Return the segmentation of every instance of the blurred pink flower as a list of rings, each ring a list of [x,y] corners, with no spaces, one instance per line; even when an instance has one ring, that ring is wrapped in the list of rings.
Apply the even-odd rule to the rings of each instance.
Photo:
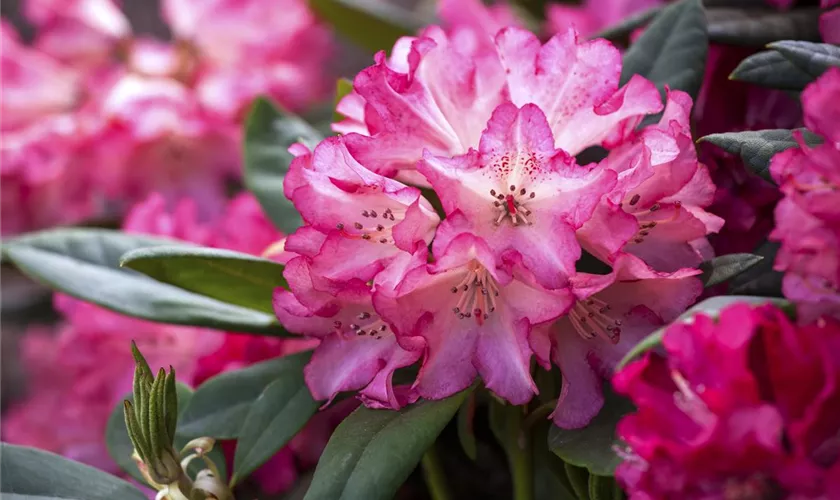
[[[775,269],[785,272],[783,291],[786,297],[798,303],[801,315],[807,318],[823,313],[840,315],[840,258],[837,251],[840,244],[840,213],[838,209],[838,186],[840,182],[840,128],[836,119],[840,112],[840,69],[832,68],[805,89],[802,94],[805,124],[808,129],[822,138],[823,143],[812,148],[806,145],[800,134],[796,136],[799,147],[784,151],[774,156],[770,167],[774,180],[779,184],[783,197],[775,210],[776,226],[770,238],[782,243],[776,258]]]
[[[570,27],[575,27],[583,36],[591,36],[604,29],[619,23],[633,15],[664,4],[664,0],[585,0],[579,5],[555,3],[548,4],[546,8],[547,28],[548,33],[558,33],[566,31]]]
[[[718,320],[699,315],[693,323],[670,326],[663,339],[666,357],[650,353],[622,369],[612,380],[616,389],[629,397],[638,409],[618,422],[618,435],[628,446],[616,475],[632,499],[681,497],[688,499],[777,497],[811,499],[839,497],[840,493],[836,479],[840,469],[837,417],[840,407],[840,323],[827,319],[802,327],[794,327],[782,312],[770,305],[756,308],[740,303],[723,310]]]

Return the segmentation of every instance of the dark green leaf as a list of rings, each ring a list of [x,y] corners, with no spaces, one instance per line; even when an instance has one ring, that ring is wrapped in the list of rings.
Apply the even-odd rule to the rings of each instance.
[[[420,461],[422,456],[455,414],[471,390],[469,389],[445,399],[437,401],[423,401],[398,411],[376,410],[360,407],[344,420],[334,432],[318,464],[312,484],[305,498],[309,500],[349,500],[356,499],[377,500],[390,500],[401,485]]]
[[[235,453],[232,485],[249,475],[269,459],[293,437],[299,432],[318,409],[319,404],[313,399],[304,381],[303,368],[310,357],[306,356],[290,359],[284,365],[282,373],[278,374],[275,380],[268,385],[251,405],[240,431]]]
[[[787,40],[775,42],[769,45],[769,48],[777,51],[797,67],[811,76],[812,80],[817,78],[830,68],[835,67],[840,67],[840,47],[831,44],[817,43],[810,43],[806,41],[798,40]]]
[[[775,258],[780,245],[775,242],[764,241],[755,251],[756,254],[762,256],[763,260],[755,266],[744,273],[734,278],[730,283],[728,293],[734,295],[744,295],[768,297],[783,297],[782,289],[783,273],[774,269]]]
[[[632,15],[617,24],[607,28],[592,36],[592,38],[602,38],[610,40],[615,40],[628,37],[633,31],[644,26],[658,15],[662,11],[663,7],[657,6]]]
[[[309,4],[318,16],[332,26],[336,32],[360,46],[373,52],[381,50],[390,50],[398,38],[405,36],[414,36],[425,23],[418,19],[409,12],[394,4],[381,0],[309,0]]]
[[[146,500],[145,494],[127,482],[107,473],[43,450],[0,443],[0,463],[2,463],[2,476],[0,476],[0,491],[5,500],[49,500],[53,499],[74,500]]]
[[[689,309],[673,322],[653,332],[631,349],[621,361],[616,369],[621,368],[638,356],[661,345],[663,333],[672,325],[680,323],[691,324],[697,314],[703,314],[715,318],[720,314],[720,310],[735,303],[746,303],[758,305],[769,303],[786,310],[792,309],[790,303],[783,299],[765,297],[745,296],[718,296],[707,299]]]
[[[37,281],[69,295],[126,315],[157,322],[213,328],[224,330],[276,335],[285,333],[273,315],[228,304],[169,285],[157,281],[131,270],[118,267],[120,257],[128,251],[151,246],[178,245],[178,241],[130,234],[109,230],[85,229],[53,229],[17,238],[3,245],[3,254],[23,272]]]
[[[252,405],[263,392],[267,386],[282,376],[287,375],[292,367],[296,369],[306,364],[311,354],[311,350],[258,363],[239,370],[226,372],[211,378],[199,386],[194,395],[187,405],[179,420],[178,434],[188,438],[193,438],[205,436],[217,439],[234,439],[239,437],[244,423],[251,409]]]
[[[588,482],[588,492],[591,500],[621,500],[623,497],[623,492],[613,477],[594,475],[590,475]]]
[[[575,499],[573,489],[565,470],[565,463],[551,452],[546,445],[548,437],[548,430],[551,424],[547,420],[534,426],[532,437],[532,445],[534,472],[534,495],[536,500]]]
[[[135,463],[131,458],[133,448],[127,432],[123,415],[122,402],[115,407],[110,416],[107,424],[105,437],[108,453],[121,469],[141,483],[145,482]],[[183,415],[183,411],[193,394],[192,389],[181,383],[176,383],[179,408],[179,415]],[[222,476],[226,475],[224,456],[218,447],[211,452],[210,456],[218,467]],[[191,463],[189,473],[194,474],[204,467],[202,461],[196,460]],[[179,450],[187,443],[188,439],[178,436],[175,441],[175,447]],[[133,395],[127,394],[124,398],[133,402]]]
[[[713,258],[712,260],[703,262],[699,268],[704,272],[700,277],[703,282],[705,287],[711,287],[727,281],[751,268],[763,260],[763,256],[747,253],[742,253],[738,254],[729,254]]]
[[[576,497],[580,500],[589,500],[589,489],[588,484],[589,472],[584,468],[565,463],[566,474],[573,489]]]
[[[468,457],[474,462],[477,457],[477,448],[473,425],[476,408],[476,399],[474,394],[471,394],[461,406],[458,412],[457,425],[458,437],[463,450]]]
[[[783,90],[799,91],[803,89],[813,80],[812,76],[795,65],[779,52],[771,50],[757,53],[744,59],[736,68],[730,76],[731,79],[742,81],[765,87]]]
[[[784,12],[765,8],[753,9],[748,9],[721,7],[707,9],[709,39],[713,42],[730,45],[742,45],[760,47],[779,40],[820,40],[818,25],[819,8],[802,8]]]
[[[129,252],[122,257],[121,266],[136,270],[157,280],[193,292],[232,304],[273,314],[272,297],[274,289],[278,287],[288,288],[283,276],[284,266],[273,261],[247,254],[220,249],[204,248],[159,246],[159,247],[137,249]]]
[[[627,400],[613,393],[607,384],[604,388],[605,401],[601,410],[588,426],[580,429],[569,430],[553,426],[549,432],[548,444],[550,449],[568,464],[587,469],[592,474],[610,476],[614,474],[615,468],[621,461],[613,447],[620,443],[615,435],[616,424],[621,417],[633,410],[632,404]]]
[[[278,110],[272,102],[262,97],[254,102],[245,123],[245,150],[244,181],[247,189],[256,196],[266,214],[279,229],[288,235],[300,226],[301,219],[291,202],[285,197],[283,189],[283,179],[294,157],[287,149],[296,142],[301,142],[311,149],[323,139],[322,135],[299,117]]]
[[[654,82],[662,92],[666,84],[671,88],[686,91],[695,99],[702,83],[708,47],[708,40],[704,10],[700,0],[682,0],[665,8],[646,29],[643,35],[629,48],[624,57],[621,84],[628,82],[633,74],[639,74]]]
[[[712,134],[698,140],[711,143],[732,154],[739,155],[747,167],[755,173],[767,179],[772,181],[769,170],[770,161],[774,155],[780,152],[797,146],[792,130],[778,129],[752,131]],[[810,147],[821,143],[820,137],[804,129],[798,129],[801,133],[806,144]]]

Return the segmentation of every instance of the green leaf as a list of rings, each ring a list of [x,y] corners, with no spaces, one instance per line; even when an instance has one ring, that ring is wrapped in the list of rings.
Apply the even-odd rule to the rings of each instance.
[[[383,0],[309,0],[309,4],[319,18],[331,25],[337,33],[345,37],[356,44],[372,52],[380,50],[390,50],[398,39],[404,36],[414,36],[426,23],[402,8]]]
[[[319,405],[312,397],[304,381],[303,368],[308,361],[309,355],[290,359],[283,365],[282,373],[278,373],[275,380],[268,385],[251,405],[240,431],[235,453],[232,485],[249,475],[290,441],[317,411]]]
[[[273,261],[247,254],[226,250],[208,248],[178,247],[159,246],[130,251],[123,256],[120,263],[122,267],[126,267],[140,272],[157,280],[174,286],[228,303],[273,314],[272,297],[274,289],[278,287],[289,288],[283,277],[284,266]]]
[[[591,500],[621,500],[623,497],[623,492],[613,477],[594,475],[590,475],[588,481],[588,492]]]
[[[791,304],[783,299],[765,297],[745,296],[731,295],[733,296],[718,296],[707,299],[689,309],[673,322],[656,330],[631,349],[620,362],[616,369],[620,369],[638,356],[661,345],[663,333],[673,324],[689,324],[693,323],[695,316],[701,314],[717,318],[721,310],[735,303],[746,303],[758,305],[765,304],[773,304],[785,310],[791,310]]]
[[[338,112],[336,108],[342,99],[353,91],[353,82],[346,78],[341,78],[337,80],[336,87],[336,96],[334,102],[334,110],[332,117],[332,122],[339,122],[345,119],[345,116]]]
[[[575,499],[573,488],[566,473],[564,462],[551,452],[546,445],[548,437],[548,431],[551,424],[547,420],[534,425],[532,436],[533,447],[532,445],[534,472],[534,495],[536,499]]]
[[[584,468],[565,463],[565,471],[576,497],[580,500],[589,500],[589,489],[588,484],[589,472]]]
[[[283,180],[294,157],[287,149],[296,142],[301,142],[311,149],[324,138],[310,125],[298,117],[278,110],[270,100],[259,97],[253,104],[246,119],[244,150],[245,154],[244,175],[244,182],[248,190],[255,195],[269,219],[285,234],[290,234],[301,225],[301,218],[291,202],[285,197],[283,189]]]
[[[620,22],[601,31],[590,38],[602,38],[610,40],[615,40],[628,37],[633,31],[646,25],[662,11],[664,7],[659,6],[647,9],[630,16]]]
[[[457,416],[457,428],[459,441],[463,450],[468,457],[474,462],[477,458],[477,447],[473,424],[477,403],[475,394],[471,394],[459,408]]]
[[[193,438],[205,436],[217,439],[235,439],[240,437],[243,424],[247,418],[253,404],[270,384],[282,376],[287,376],[292,369],[302,368],[308,361],[312,351],[307,351],[254,364],[242,369],[223,373],[209,379],[198,387],[179,419],[178,434],[188,438]]]
[[[305,500],[346,500],[351,499],[390,500],[400,486],[419,463],[424,452],[433,444],[437,437],[454,415],[472,389],[468,389],[446,399],[435,401],[423,401],[397,411],[385,410],[374,410],[363,407],[358,408],[337,427],[319,461],[312,484],[306,496]]]
[[[120,257],[127,252],[139,248],[164,245],[178,245],[178,241],[131,234],[110,230],[68,228],[48,230],[19,237],[3,245],[3,254],[28,276],[54,289],[122,314],[157,322],[213,328],[222,330],[274,335],[285,333],[273,315],[228,304],[156,281],[134,271],[119,267]]]
[[[709,39],[713,42],[730,45],[740,45],[760,47],[779,40],[820,40],[818,25],[819,8],[802,8],[784,12],[763,8],[746,9],[722,7],[707,9]]]
[[[786,58],[799,69],[810,75],[813,80],[821,76],[824,72],[833,67],[840,67],[840,47],[832,44],[816,43],[811,43],[801,40],[786,40],[776,42],[769,45],[769,48],[777,51]]]
[[[110,474],[46,451],[4,443],[0,443],[0,463],[2,463],[2,476],[0,476],[0,491],[5,500],[49,500],[53,499],[74,500],[146,500],[146,495],[129,483]]]
[[[702,138],[697,141],[709,142],[732,154],[738,155],[750,170],[768,180],[772,181],[769,170],[770,162],[773,156],[782,151],[799,146],[792,135],[794,131],[782,129],[770,129],[768,130],[752,131],[712,134]],[[810,146],[821,144],[821,138],[805,129],[796,129],[801,132],[805,143]]]
[[[744,273],[734,278],[730,283],[728,293],[732,295],[744,295],[768,297],[783,297],[782,289],[783,273],[774,269],[775,258],[780,245],[776,242],[765,241],[755,250],[755,254],[762,256],[764,260]]]
[[[725,255],[713,258],[712,260],[701,263],[700,268],[703,272],[700,277],[705,287],[711,287],[727,281],[751,268],[763,260],[763,256],[747,253],[739,253]]]
[[[622,416],[633,410],[632,404],[627,400],[613,393],[608,383],[604,387],[604,405],[596,417],[585,428],[569,430],[553,426],[549,431],[548,444],[550,449],[564,461],[569,464],[587,469],[591,474],[606,476],[613,476],[616,466],[622,461],[615,451],[614,446],[621,443],[615,435],[616,424]]]
[[[695,99],[702,83],[708,49],[708,40],[704,10],[700,0],[682,0],[665,8],[646,29],[643,35],[629,48],[624,56],[621,84],[628,82],[633,74],[639,74],[654,82],[662,93],[665,85],[688,93]]]
[[[740,62],[729,78],[765,87],[783,90],[800,91],[812,81],[813,77],[795,65],[779,52],[771,50],[760,52],[748,57]]]
[[[128,435],[123,414],[122,401],[113,410],[107,423],[105,437],[107,450],[110,456],[122,470],[141,483],[146,483],[139,471],[135,463],[131,458],[133,447]],[[176,387],[179,409],[179,418],[187,404],[193,396],[192,389],[178,381]],[[218,467],[222,475],[226,475],[224,455],[218,447],[211,452],[210,456]],[[204,467],[202,461],[196,460],[191,463],[189,473],[194,474]],[[175,447],[177,452],[189,441],[187,438],[178,436],[175,440]],[[127,394],[124,399],[133,401],[133,394]]]

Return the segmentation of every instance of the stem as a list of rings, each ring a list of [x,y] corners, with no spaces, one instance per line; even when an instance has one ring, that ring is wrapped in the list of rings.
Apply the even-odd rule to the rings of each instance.
[[[439,458],[435,444],[433,444],[425,453],[422,458],[421,463],[424,474],[425,481],[429,490],[432,500],[450,500],[451,495],[445,479],[445,474]]]
[[[533,500],[534,496],[533,469],[531,443],[531,435],[528,428],[522,428],[519,438],[509,444],[508,449],[508,458],[510,462],[514,493],[514,500]]]

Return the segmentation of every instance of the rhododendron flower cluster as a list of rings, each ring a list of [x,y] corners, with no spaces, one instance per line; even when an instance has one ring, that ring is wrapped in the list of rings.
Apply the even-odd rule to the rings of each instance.
[[[251,101],[260,94],[273,97],[289,109],[302,110],[324,96],[330,87],[324,67],[331,53],[330,37],[301,0],[196,1],[168,0],[162,2],[163,16],[170,25],[174,40],[165,42],[133,34],[129,22],[112,0],[25,0],[22,10],[36,28],[36,38],[30,46],[19,41],[13,29],[3,21],[2,178],[3,182],[2,229],[5,235],[98,217],[118,215],[153,191],[161,193],[171,204],[185,196],[194,199],[203,215],[216,216],[224,206],[227,184],[240,176],[239,126]]]
[[[65,320],[54,332],[45,327],[33,327],[22,340],[22,356],[29,378],[26,398],[14,405],[3,415],[2,432],[4,441],[46,449],[114,473],[120,472],[107,453],[104,440],[107,421],[113,410],[131,390],[134,370],[131,352],[125,348],[133,339],[153,367],[173,366],[179,380],[191,386],[196,386],[214,375],[311,347],[311,342],[295,339],[281,340],[199,328],[154,323],[124,316],[64,295],[56,295],[54,304]],[[265,217],[252,196],[242,195],[231,201],[223,215],[212,221],[200,220],[193,200],[184,200],[172,211],[167,210],[163,197],[154,195],[130,211],[124,225],[127,232],[165,236],[213,247],[230,249],[258,255],[282,238]],[[317,457],[331,429],[324,425],[335,418],[328,413],[311,423],[289,447],[285,448],[255,475],[267,492],[275,493],[287,490],[297,479],[294,447],[299,450],[304,463],[311,467],[313,453]]]
[[[335,126],[343,135],[325,140],[312,151],[296,144],[284,191],[307,223],[287,239],[286,250],[299,255],[288,263],[285,275],[291,289],[276,291],[274,309],[287,330],[323,339],[306,371],[306,380],[315,397],[328,400],[341,391],[357,391],[368,406],[396,408],[419,397],[440,400],[469,386],[477,376],[498,396],[514,404],[525,404],[538,392],[529,368],[532,355],[546,368],[557,362],[564,374],[563,389],[553,421],[564,427],[584,427],[601,407],[600,383],[625,351],[658,326],[675,318],[701,294],[697,266],[710,252],[706,236],[718,230],[723,222],[703,209],[712,202],[715,190],[705,166],[698,162],[689,129],[691,98],[681,91],[666,91],[665,104],[654,84],[636,75],[620,87],[621,53],[606,40],[583,41],[573,28],[542,42],[531,33],[513,26],[490,32],[498,21],[488,12],[474,23],[427,28],[420,36],[399,39],[388,59],[383,53],[354,79],[353,91],[337,107],[348,118]],[[420,372],[412,385],[393,388],[393,373],[420,360]],[[609,152],[602,161],[580,165],[575,156],[596,145]],[[583,254],[611,270],[601,276],[579,266]],[[636,129],[645,116],[661,112],[658,122]],[[440,200],[438,214],[428,200]]]
[[[629,396],[639,409],[618,422],[618,435],[627,443],[626,460],[617,470],[617,477],[632,498],[640,498],[837,498],[840,494],[840,445],[837,441],[840,409],[840,323],[828,319],[797,327],[776,307],[739,304],[723,310],[718,320],[699,315],[692,324],[671,326],[663,337],[665,356],[651,353],[623,368],[612,380],[617,390]]]
[[[840,177],[840,128],[836,119],[840,114],[840,69],[831,69],[804,90],[802,100],[806,127],[821,137],[823,143],[812,148],[805,144],[801,134],[795,136],[800,146],[775,155],[771,164],[771,171],[784,196],[776,208],[776,227],[770,237],[782,243],[775,262],[776,268],[785,272],[783,290],[786,297],[801,304],[800,313],[810,318],[823,313],[840,316],[840,262],[838,258],[838,245],[840,241],[837,206]]]

